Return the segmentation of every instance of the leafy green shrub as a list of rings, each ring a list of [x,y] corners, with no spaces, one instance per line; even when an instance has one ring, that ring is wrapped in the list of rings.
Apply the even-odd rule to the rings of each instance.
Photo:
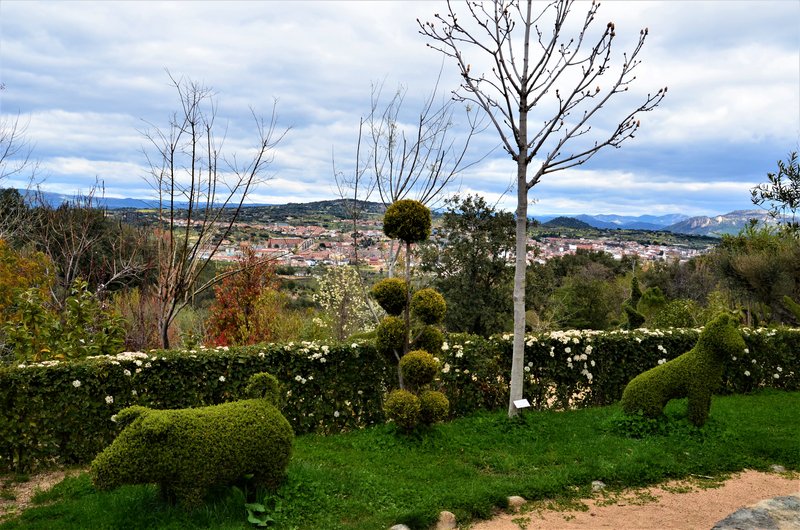
[[[694,301],[685,299],[678,299],[667,302],[662,309],[657,312],[648,324],[648,327],[659,329],[674,328],[687,328],[694,327],[697,323],[695,315],[699,313],[699,309]]]
[[[446,303],[444,297],[437,291],[431,288],[424,288],[414,293],[411,302],[411,310],[413,315],[423,323],[427,325],[439,324],[444,318],[446,311]]]
[[[643,292],[641,298],[635,308],[647,319],[651,318],[666,305],[666,298],[660,287],[650,287]]]
[[[108,490],[127,484],[159,484],[165,498],[177,501],[186,508],[199,507],[211,486],[231,484],[245,475],[252,474],[254,484],[275,489],[284,478],[290,456],[294,434],[288,422],[268,399],[260,398],[190,409],[154,410],[139,406],[120,411],[121,418],[129,423],[111,445],[95,458],[91,466],[92,481],[98,489]],[[274,378],[256,376],[247,387],[272,385]]]
[[[120,426],[109,418],[124,408],[136,404],[161,409],[185,408],[220,403],[244,396],[249,376],[266,370],[283,382],[283,412],[297,434],[313,432],[335,433],[383,423],[385,418],[381,404],[387,389],[397,384],[397,365],[378,352],[372,341],[343,343],[302,342],[182,351],[131,352],[72,361],[53,361],[0,366],[0,471],[21,471],[45,464],[86,464],[115,438]],[[609,404],[619,401],[627,382],[643,371],[678,356],[696,345],[699,329],[638,330],[590,331],[558,331],[526,335],[525,348],[524,396],[537,408],[565,409]],[[512,334],[500,335],[487,339],[474,335],[450,334],[437,356],[442,367],[436,383],[449,400],[453,417],[461,417],[478,411],[507,408]],[[765,388],[800,391],[800,328],[742,329],[747,349],[725,364],[720,393],[743,393]]]
[[[314,342],[176,351],[127,352],[113,356],[102,356],[67,362],[56,361],[0,367],[0,470],[20,470],[31,469],[44,463],[66,465],[87,463],[116,437],[120,425],[109,420],[121,410],[134,404],[160,409],[175,409],[222,403],[245,396],[248,377],[266,371],[278,377],[284,386],[281,398],[284,414],[296,433],[335,433],[385,422],[381,404],[387,383],[396,377],[396,370],[376,350],[372,343],[327,344]]]
[[[442,392],[430,390],[425,390],[419,395],[420,409],[420,422],[426,425],[430,425],[437,423],[446,419],[449,412],[449,402],[447,398]]]
[[[405,322],[401,318],[393,316],[387,316],[381,322],[376,329],[376,340],[375,342],[378,352],[385,356],[394,362],[402,353],[407,332]]]
[[[426,240],[429,236],[431,231],[431,217],[430,210],[418,201],[410,200],[399,200],[390,205],[384,214],[383,225],[384,232],[390,239],[399,239],[406,243],[415,243]]]
[[[412,345],[414,348],[427,351],[437,355],[441,350],[444,340],[444,334],[440,329],[434,326],[424,326],[417,331]]]
[[[737,323],[730,314],[722,314],[707,326],[698,339],[697,345],[689,351],[675,359],[655,367],[635,377],[625,388],[622,398],[622,406],[624,411],[630,415],[640,411],[647,417],[654,418],[660,416],[669,400],[680,397],[688,397],[688,417],[692,423],[699,426],[705,423],[710,409],[712,393],[721,385],[725,362],[731,358],[742,354],[747,347],[737,328]]]
[[[0,335],[4,337],[5,346],[17,361],[40,361],[52,359],[81,358],[93,355],[115,354],[121,351],[125,336],[122,319],[102,306],[85,281],[77,278],[71,286],[62,313],[57,313],[45,302],[40,289],[32,288],[16,293],[14,306],[16,310],[10,313],[0,328]]]
[[[790,296],[783,296],[783,302],[784,306],[791,312],[797,322],[800,323],[800,304],[796,303]]]
[[[401,315],[407,304],[407,286],[405,281],[399,278],[385,278],[376,283],[372,288],[371,293],[380,306],[388,314],[392,316],[397,316]]]
[[[277,379],[267,372],[251,375],[244,393],[251,399],[265,399],[274,406],[279,406],[281,399],[280,385]]]
[[[391,392],[386,399],[384,406],[384,411],[388,419],[394,422],[400,429],[408,431],[413,430],[419,424],[420,410],[420,398],[408,391],[399,389]]]
[[[636,329],[642,327],[646,320],[644,316],[635,309],[629,304],[625,303],[623,306],[623,310],[626,316],[627,320],[625,327],[630,330]]]
[[[405,384],[414,389],[418,389],[432,383],[438,371],[439,367],[437,362],[431,354],[423,350],[414,350],[403,356],[400,360],[399,365]]]

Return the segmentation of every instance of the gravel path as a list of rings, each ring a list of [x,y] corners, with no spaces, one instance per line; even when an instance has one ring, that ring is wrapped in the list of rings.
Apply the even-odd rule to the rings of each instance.
[[[741,508],[753,505],[767,499],[784,496],[800,496],[800,475],[783,473],[766,473],[746,470],[725,481],[719,488],[702,488],[703,480],[677,481],[648,489],[632,490],[616,496],[598,494],[595,499],[584,500],[587,511],[559,511],[547,508],[546,503],[530,503],[518,514],[501,514],[490,520],[477,523],[468,528],[472,530],[503,530],[590,529],[613,528],[617,530],[650,529],[711,529],[716,524]],[[795,519],[781,517],[772,528],[785,529],[800,528],[800,513],[795,513]],[[766,504],[759,509],[771,510],[770,505]],[[760,525],[741,528],[764,528]],[[788,505],[798,505],[793,501]]]

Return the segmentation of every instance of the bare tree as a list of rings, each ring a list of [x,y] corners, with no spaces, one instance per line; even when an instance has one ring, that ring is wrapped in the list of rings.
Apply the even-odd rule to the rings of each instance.
[[[29,190],[33,187],[38,169],[38,163],[32,158],[33,148],[27,136],[27,123],[22,121],[19,114],[12,116],[0,116],[0,190],[8,180],[25,181],[25,189]],[[16,237],[27,228],[28,223],[21,217],[27,213],[27,208],[21,207],[8,208],[15,198],[7,193],[3,196],[4,202],[4,211],[0,212],[0,238],[9,239]],[[0,90],[5,90],[5,85],[0,85]],[[15,189],[20,184],[15,184]]]
[[[387,206],[401,199],[414,199],[428,206],[432,206],[442,198],[443,193],[457,178],[460,173],[481,161],[486,155],[473,160],[466,159],[472,138],[485,127],[468,105],[464,107],[466,135],[456,134],[458,125],[454,119],[458,105],[454,98],[441,96],[439,90],[440,72],[433,89],[412,121],[407,119],[403,109],[407,90],[403,85],[399,86],[387,103],[381,103],[382,85],[372,85],[371,111],[367,121],[370,135],[369,142],[372,176],[381,201]],[[391,277],[401,246],[392,244],[389,251],[388,268]]]
[[[373,175],[381,201],[387,206],[398,200],[412,198],[426,205],[432,205],[446,188],[455,180],[458,174],[481,160],[465,160],[472,138],[481,127],[481,120],[477,120],[469,105],[465,107],[467,134],[463,136],[454,134],[456,103],[451,97],[443,98],[439,93],[440,73],[433,90],[423,103],[422,108],[415,116],[414,121],[405,122],[403,109],[407,88],[401,85],[385,105],[381,104],[382,85],[372,85],[371,110],[368,120]]]
[[[53,286],[52,297],[58,306],[62,306],[74,281],[79,278],[86,280],[98,296],[102,296],[109,287],[142,280],[144,276],[152,267],[148,237],[145,231],[113,221],[99,205],[103,192],[102,184],[95,184],[87,194],[77,196],[72,200],[57,206],[51,205],[40,191],[35,194],[34,205],[29,214],[31,225],[24,241],[45,253],[57,269],[57,281]]]
[[[640,124],[636,114],[654,109],[666,95],[666,88],[660,89],[627,114],[611,130],[593,129],[591,123],[612,97],[628,90],[649,30],[641,29],[637,43],[629,53],[623,53],[621,66],[612,70],[612,45],[616,36],[614,24],[610,21],[594,40],[589,34],[600,4],[593,1],[576,33],[572,36],[566,26],[574,0],[553,0],[534,11],[533,0],[496,0],[492,2],[466,2],[466,21],[460,19],[449,0],[445,15],[434,14],[435,22],[419,22],[420,33],[432,41],[429,46],[455,61],[463,82],[455,98],[478,106],[486,112],[500,137],[504,149],[517,164],[516,248],[514,290],[514,334],[509,415],[516,415],[514,401],[522,398],[525,318],[525,273],[527,262],[527,228],[528,192],[545,175],[583,164],[605,146],[620,147],[625,140],[633,138]],[[491,64],[491,71],[484,73],[473,69],[471,64]],[[529,165],[535,165],[529,176]]]
[[[243,162],[234,153],[226,157],[222,152],[225,137],[217,137],[216,104],[212,89],[198,83],[169,75],[170,79],[179,96],[180,110],[172,115],[166,129],[154,127],[143,133],[150,146],[151,152],[145,151],[151,169],[146,179],[155,190],[158,198],[158,214],[161,225],[157,245],[158,274],[155,290],[159,306],[158,324],[163,348],[169,348],[168,328],[179,312],[198,294],[221,280],[225,275],[218,276],[202,284],[198,282],[199,277],[231,232],[246,199],[256,186],[267,179],[266,171],[274,158],[274,150],[289,129],[277,129],[277,102],[273,104],[271,116],[266,120],[260,117],[251,109],[256,131],[256,143]]]
[[[333,174],[338,193],[341,199],[346,201],[346,211],[353,224],[351,236],[353,244],[353,253],[350,262],[355,268],[359,279],[361,291],[370,313],[376,325],[379,321],[379,317],[372,301],[367,292],[366,283],[362,274],[358,253],[359,238],[362,236],[358,230],[358,225],[362,218],[365,204],[370,198],[375,190],[376,180],[370,177],[367,171],[370,160],[362,161],[362,143],[364,122],[361,118],[359,125],[357,142],[356,146],[355,163],[352,174],[336,170],[335,154],[332,154]]]

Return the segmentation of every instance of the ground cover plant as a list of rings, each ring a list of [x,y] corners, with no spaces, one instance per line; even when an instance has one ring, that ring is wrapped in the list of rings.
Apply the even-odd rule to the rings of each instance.
[[[589,495],[592,480],[603,480],[611,489],[643,485],[691,475],[719,475],[745,469],[767,469],[774,463],[795,471],[800,470],[800,448],[795,434],[800,431],[800,392],[768,390],[756,394],[714,397],[709,421],[700,429],[687,420],[685,399],[669,403],[664,417],[655,420],[625,416],[619,405],[565,411],[529,411],[510,421],[503,412],[482,413],[438,426],[419,435],[398,435],[389,424],[331,436],[309,435],[297,437],[287,482],[274,494],[228,489],[219,491],[214,499],[195,512],[185,512],[162,503],[154,486],[128,486],[109,493],[95,492],[86,473],[69,479],[35,499],[34,507],[0,526],[3,530],[49,528],[249,528],[244,500],[263,504],[262,519],[268,527],[284,529],[382,529],[401,522],[413,528],[429,528],[440,510],[452,510],[461,522],[490,516],[494,507],[503,506],[507,495],[521,495],[530,500],[549,498],[560,500]]]

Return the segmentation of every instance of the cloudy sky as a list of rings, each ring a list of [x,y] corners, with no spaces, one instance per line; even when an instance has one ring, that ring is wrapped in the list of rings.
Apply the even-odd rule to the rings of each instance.
[[[88,190],[97,178],[104,183],[107,197],[143,197],[148,195],[145,130],[165,126],[180,102],[166,72],[213,87],[217,104],[217,124],[227,132],[225,149],[245,157],[254,138],[251,110],[268,117],[275,101],[279,127],[292,127],[275,151],[269,181],[259,186],[249,200],[266,203],[303,202],[337,197],[332,175],[332,152],[339,170],[352,170],[360,117],[369,114],[372,86],[383,84],[382,102],[401,84],[406,88],[402,121],[411,123],[441,74],[440,88],[445,95],[458,86],[456,66],[428,47],[415,19],[429,20],[447,7],[439,1],[325,2],[41,2],[1,0],[0,13],[0,113],[5,122],[19,116],[39,162],[45,190],[71,194]],[[603,110],[594,129],[600,131],[638,105],[644,94],[669,86],[668,96],[657,110],[641,116],[642,131],[622,148],[605,151],[580,168],[548,175],[530,192],[531,213],[714,214],[751,207],[749,191],[791,151],[800,149],[800,0],[760,1],[606,1],[598,11],[598,29],[613,19],[618,37],[616,60],[631,46],[642,27],[650,30],[632,90]],[[472,141],[467,159],[476,163],[462,173],[453,191],[481,193],[499,206],[513,209],[515,198],[510,189],[516,165],[500,148],[497,133],[489,128]],[[454,116],[452,141],[462,141],[466,123],[459,108]],[[589,4],[577,2],[572,15],[580,19]],[[0,187],[21,185],[8,178]],[[472,64],[484,64],[476,55]]]

